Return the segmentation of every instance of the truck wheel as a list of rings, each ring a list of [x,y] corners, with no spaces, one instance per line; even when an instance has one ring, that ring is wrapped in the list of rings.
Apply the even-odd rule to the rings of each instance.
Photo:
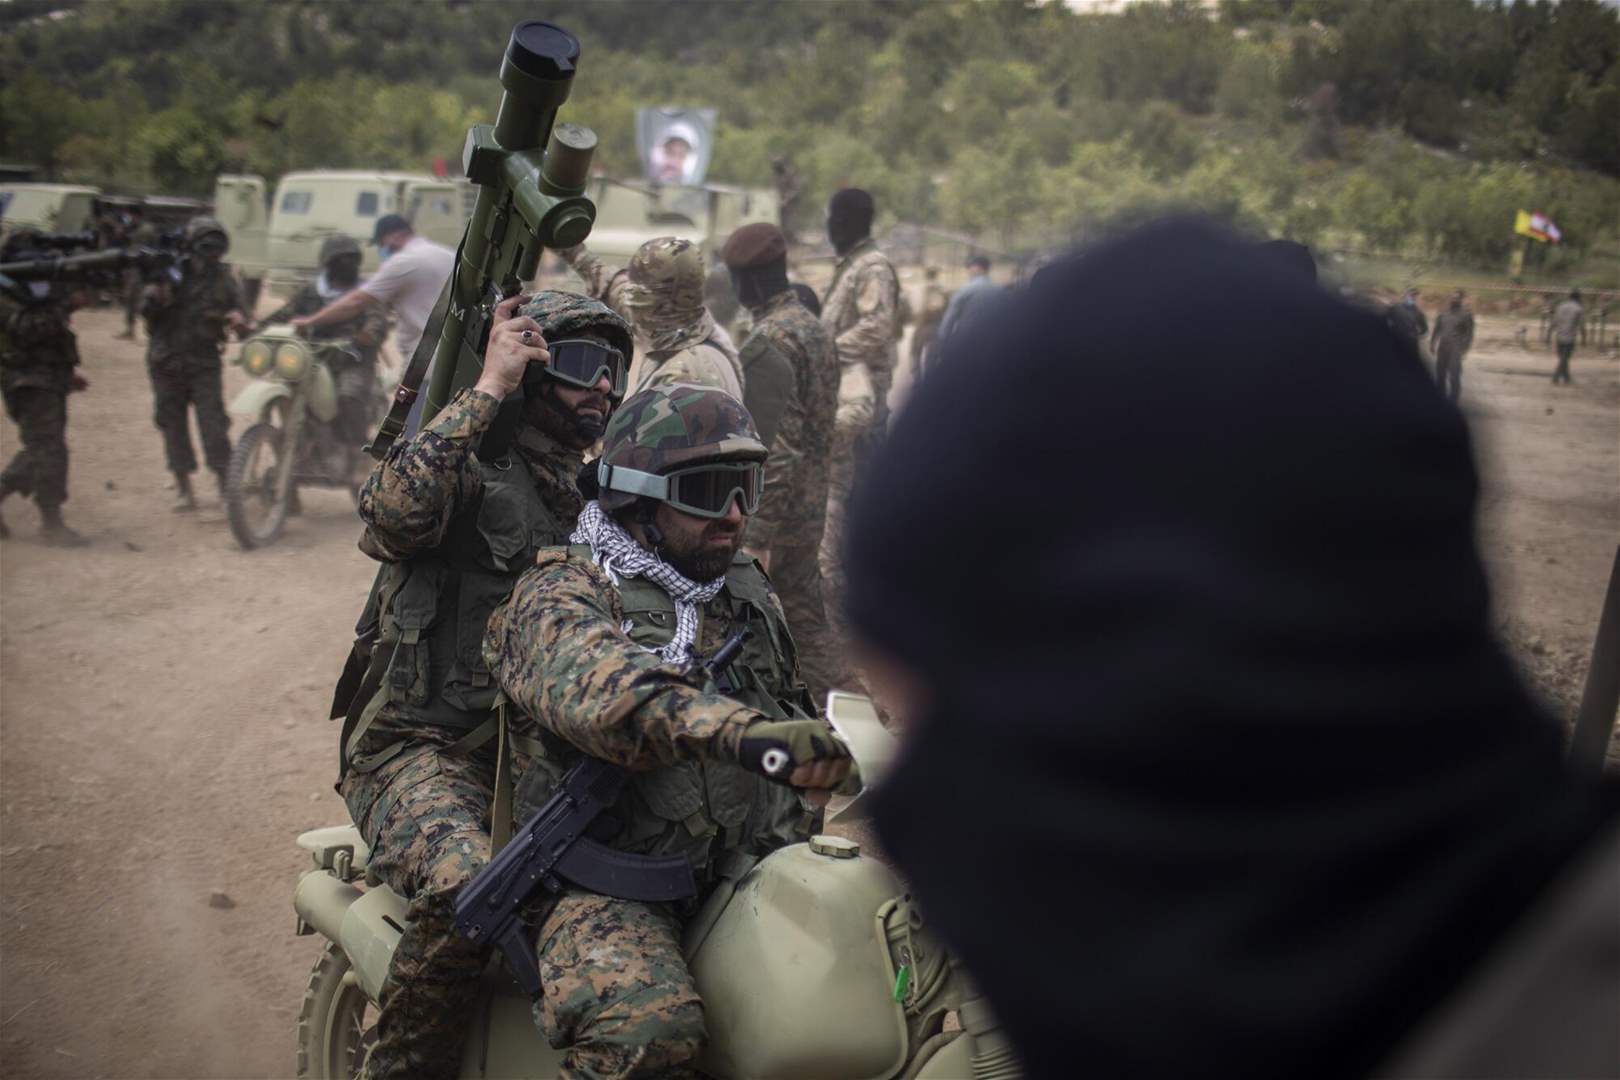
[[[262,421],[249,428],[235,446],[226,475],[225,502],[229,526],[242,548],[248,549],[269,544],[280,535],[288,515],[288,500],[276,498],[276,477],[280,470],[284,453],[282,429]]]
[[[336,943],[327,942],[313,969],[303,998],[298,1019],[297,1077],[312,1080],[351,1080],[359,1076],[367,1054],[375,1039],[375,1010],[353,978],[348,958]]]

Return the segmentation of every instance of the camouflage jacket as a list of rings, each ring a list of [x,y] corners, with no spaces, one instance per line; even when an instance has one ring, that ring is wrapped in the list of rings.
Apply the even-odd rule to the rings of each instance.
[[[895,343],[901,335],[898,317],[900,288],[897,273],[887,257],[867,237],[841,258],[823,302],[821,321],[834,338],[840,363],[846,373],[840,390],[839,425],[843,427],[868,423],[877,416],[891,386],[896,357]],[[863,367],[865,379],[851,375],[849,368]]]
[[[629,322],[633,322],[624,296],[629,283],[627,269],[610,265],[580,245],[559,252],[585,284],[585,294],[602,302]]]
[[[359,545],[366,554],[379,561],[398,562],[436,548],[445,540],[455,516],[478,505],[484,483],[475,456],[479,440],[495,419],[501,404],[489,395],[469,388],[459,392],[431,423],[410,440],[397,442],[369,477],[360,494],[359,515],[367,527]],[[514,445],[543,499],[560,517],[572,521],[584,505],[577,484],[582,455],[561,445],[528,424],[520,428]]]
[[[69,311],[65,305],[57,302],[26,306],[8,298],[0,298],[0,392],[26,388],[43,389],[65,394],[69,391],[74,369],[79,363],[76,339],[69,326]]]
[[[388,313],[385,304],[375,302],[370,304],[359,314],[347,320],[322,325],[309,332],[312,339],[319,340],[352,341],[367,362],[376,358],[378,346],[385,340],[388,329]],[[325,307],[327,303],[314,283],[306,283],[281,307],[260,321],[260,325],[267,326],[287,322],[296,317],[311,315]]]
[[[767,480],[759,508],[747,527],[750,545],[818,545],[823,527],[834,421],[838,403],[839,371],[838,355],[825,328],[790,290],[773,297],[754,311],[754,328],[741,350],[745,364],[755,351],[769,350],[782,356],[792,368],[792,382],[779,412],[766,469]]]
[[[494,421],[500,405],[489,395],[470,389],[458,393],[432,423],[411,440],[395,444],[362,489],[359,514],[367,526],[359,547],[384,564],[356,628],[357,646],[367,662],[388,664],[369,722],[349,749],[361,770],[378,766],[406,740],[447,744],[478,723],[493,706],[495,688],[481,657],[485,623],[539,548],[565,541],[584,502],[576,485],[581,456],[528,425],[518,430],[511,462],[481,463],[475,453],[480,438]],[[545,509],[538,517],[521,511],[525,499],[538,499]],[[532,481],[532,494],[520,492],[519,474]],[[411,627],[422,628],[412,641]]]
[[[148,364],[155,368],[219,366],[222,346],[227,336],[226,315],[233,310],[240,311],[243,307],[237,280],[222,262],[211,267],[194,258],[187,258],[179,283],[170,285],[170,300],[162,303],[154,290],[149,290],[143,308],[149,335]]]
[[[545,549],[489,621],[484,659],[520,715],[513,723],[522,771],[516,796],[520,819],[541,805],[558,776],[581,752],[620,765],[635,773],[613,815],[620,829],[608,842],[626,851],[686,853],[700,874],[717,847],[742,847],[761,853],[798,838],[809,816],[801,796],[731,764],[744,728],[762,716],[811,716],[780,604],[754,560],[738,555],[719,594],[701,608],[696,654],[711,656],[744,621],[754,630],[732,670],[741,688],[735,698],[719,694],[697,669],[665,662],[653,649],[671,639],[675,623],[673,602],[657,586],[636,578],[617,584],[595,564],[586,547]]]
[[[1467,308],[1454,309],[1448,306],[1436,316],[1431,339],[1431,347],[1450,356],[1460,356],[1470,348],[1474,334],[1474,317]]]

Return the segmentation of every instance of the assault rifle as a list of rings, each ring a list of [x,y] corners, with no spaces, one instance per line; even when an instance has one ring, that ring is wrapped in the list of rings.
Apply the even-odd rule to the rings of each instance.
[[[480,370],[495,305],[519,292],[535,275],[543,249],[574,246],[587,239],[595,218],[595,205],[584,195],[597,138],[589,128],[573,123],[556,124],[557,112],[568,98],[580,53],[579,42],[563,28],[532,19],[514,27],[499,73],[503,94],[495,123],[470,128],[463,155],[464,172],[477,189],[473,212],[459,248],[449,282],[406,369],[389,412],[368,451],[380,461],[402,431],[431,360],[432,378],[423,415],[430,418],[460,389],[473,384]],[[521,395],[510,395],[503,413],[513,416],[522,407]]]
[[[616,803],[628,777],[626,769],[587,755],[566,772],[557,791],[494,858],[458,895],[455,910],[456,929],[471,941],[499,946],[521,987],[533,997],[542,990],[536,958],[523,917],[524,904],[538,890],[559,894],[569,883],[603,895],[649,902],[664,902],[693,898],[697,891],[690,864],[684,855],[638,855],[614,850],[585,835],[595,819]],[[745,627],[731,636],[703,666],[710,680],[718,683],[739,652],[750,631]]]

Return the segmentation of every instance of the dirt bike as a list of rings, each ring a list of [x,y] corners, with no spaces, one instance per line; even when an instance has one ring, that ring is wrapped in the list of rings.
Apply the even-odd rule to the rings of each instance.
[[[232,532],[244,550],[267,545],[278,539],[290,514],[297,512],[299,484],[346,488],[356,499],[369,465],[359,447],[359,439],[343,431],[335,371],[361,362],[357,350],[343,341],[308,341],[286,326],[264,328],[242,344],[235,362],[254,378],[231,402],[231,413],[254,418],[233,449],[225,480],[225,507]]]
[[[713,1078],[914,1078],[918,1080],[1010,1080],[1021,1075],[1011,1049],[987,1005],[927,928],[903,884],[885,865],[862,855],[858,843],[838,836],[821,836],[773,852],[739,875],[726,875],[686,924],[683,949],[705,1007],[709,1041],[698,1065]],[[376,1008],[393,952],[408,922],[406,900],[366,875],[367,847],[352,825],[305,832],[297,842],[314,860],[296,889],[297,932],[326,938],[299,1010],[297,1075],[315,1080],[345,1080],[358,1075],[373,1039]],[[461,1077],[556,1077],[563,1053],[549,1046],[535,1028],[529,999],[498,960],[487,969],[479,1009],[467,1037]],[[850,744],[870,787],[892,756],[894,744],[865,698],[833,693],[828,714]],[[843,822],[863,817],[864,800],[858,797],[833,815]]]

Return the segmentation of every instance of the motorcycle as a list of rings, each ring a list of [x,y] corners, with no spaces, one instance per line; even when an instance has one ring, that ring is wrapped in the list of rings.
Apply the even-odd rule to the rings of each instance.
[[[312,341],[299,337],[290,327],[274,326],[263,329],[243,343],[234,361],[254,378],[231,402],[230,412],[254,418],[233,449],[225,480],[225,507],[232,532],[244,550],[267,545],[278,539],[290,514],[298,510],[298,485],[345,487],[356,500],[367,471],[357,439],[342,430],[335,370],[361,362],[357,351],[341,341]]]
[[[774,851],[741,874],[725,876],[688,921],[682,948],[705,1006],[709,1040],[698,1066],[712,1078],[919,1080],[1012,1080],[1022,1073],[990,1009],[928,929],[900,879],[847,838],[824,835]],[[407,924],[407,901],[384,884],[366,878],[367,847],[355,827],[317,828],[297,838],[314,862],[296,888],[297,933],[325,938],[299,1010],[297,1076],[314,1080],[347,1080],[358,1075],[373,1039],[376,1008],[393,952]],[[461,1077],[556,1077],[564,1053],[549,1046],[534,1026],[529,999],[498,961],[486,969],[480,1004],[468,1036]],[[833,692],[827,715],[850,745],[870,786],[893,755],[893,742],[866,698]],[[864,816],[859,796],[833,815],[844,823]]]

